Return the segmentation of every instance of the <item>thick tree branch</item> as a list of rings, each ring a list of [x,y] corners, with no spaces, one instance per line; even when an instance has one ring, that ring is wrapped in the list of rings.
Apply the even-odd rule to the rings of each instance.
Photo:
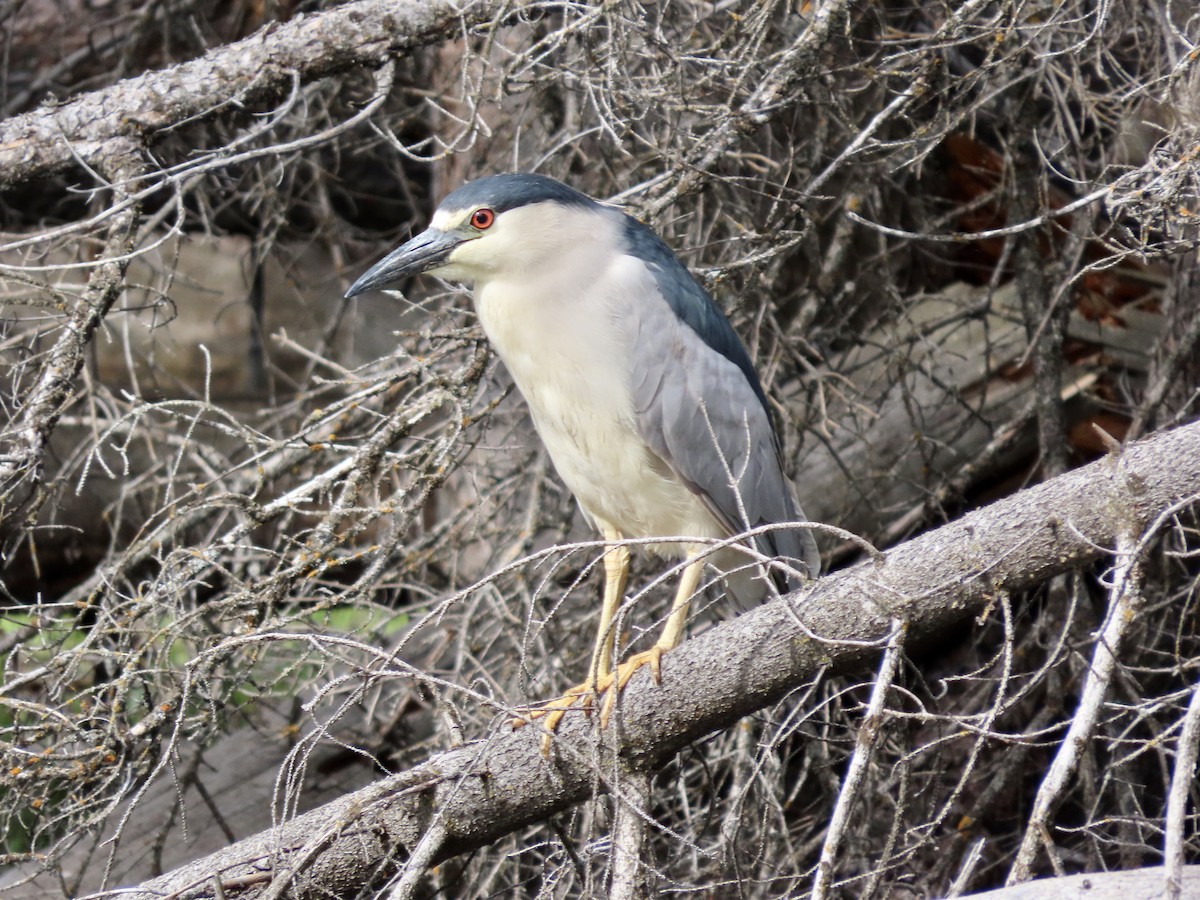
[[[247,38],[171,68],[146,73],[104,88],[0,122],[0,190],[57,173],[80,161],[91,161],[112,139],[123,136],[150,143],[155,135],[180,123],[213,114],[230,104],[261,104],[280,100],[292,91],[297,77],[303,84],[359,66],[379,67],[387,60],[444,39],[493,17],[503,6],[498,0],[361,0],[325,12],[298,17],[282,25],[269,25]]]
[[[1146,527],[1173,505],[1200,496],[1200,422],[1154,436],[1125,450],[1119,460],[1109,457],[980,510],[891,550],[880,563],[866,563],[820,580],[811,589],[764,606],[690,640],[665,658],[661,687],[648,676],[633,679],[608,730],[599,735],[593,721],[582,717],[562,723],[551,759],[542,759],[536,727],[501,734],[434,757],[426,763],[147,883],[122,897],[211,896],[213,872],[223,877],[225,896],[254,896],[286,872],[296,896],[347,896],[386,879],[434,823],[446,833],[438,859],[481,846],[524,825],[541,820],[604,790],[617,764],[648,770],[665,763],[683,747],[779,700],[820,672],[857,666],[883,649],[894,618],[908,621],[910,640],[935,637],[951,624],[987,610],[999,594],[1026,588],[1106,554],[1121,528]],[[301,858],[306,871],[288,871]]]
[[[1161,900],[1166,876],[1163,867],[1149,867],[1133,870],[1086,874],[1040,880],[971,895],[964,900],[1045,900],[1048,896],[1058,900]],[[1184,887],[1191,892],[1188,896],[1196,896],[1200,888],[1200,866],[1188,866],[1181,877]]]

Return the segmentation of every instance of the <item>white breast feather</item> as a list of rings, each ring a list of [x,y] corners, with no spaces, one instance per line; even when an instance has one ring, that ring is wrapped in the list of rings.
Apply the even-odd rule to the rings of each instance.
[[[653,287],[639,260],[616,254],[617,262],[592,278],[578,279],[587,286],[578,296],[561,296],[556,287],[525,272],[512,282],[496,279],[476,286],[476,306],[484,329],[531,409],[533,421],[559,473],[583,509],[598,527],[610,525],[626,537],[639,538],[679,535],[707,538],[724,537],[726,532],[685,484],[662,476],[649,448],[637,433],[627,373],[629,341],[623,328],[636,303],[663,302],[645,295]],[[664,547],[658,549],[682,555],[683,547]],[[597,254],[583,254],[585,259],[596,259]]]

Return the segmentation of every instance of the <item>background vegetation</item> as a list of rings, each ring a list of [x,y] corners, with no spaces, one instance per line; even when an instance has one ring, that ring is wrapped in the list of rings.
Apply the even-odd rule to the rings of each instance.
[[[397,298],[340,299],[354,274],[422,225],[441,196],[464,180],[493,171],[538,170],[626,207],[661,232],[727,311],[757,362],[781,425],[787,465],[807,514],[883,549],[1147,434],[1195,419],[1199,365],[1200,14],[1192,0],[969,0],[962,2],[381,3],[13,0],[0,6],[4,51],[0,90],[0,525],[3,531],[0,614],[0,856],[11,893],[76,895],[141,880],[448,747],[501,734],[514,710],[575,684],[585,670],[598,608],[601,548],[559,482],[461,292],[424,279]],[[1199,734],[1195,519],[1184,495],[1143,538],[1019,594],[998,594],[990,611],[876,667],[821,676],[731,729],[694,744],[656,774],[647,792],[593,800],[428,872],[409,867],[398,894],[592,896],[615,891],[613,820],[630,803],[646,825],[635,889],[739,896],[938,897],[1056,872],[1103,872],[1200,858],[1192,768]],[[660,561],[639,561],[625,623],[630,645],[653,633],[670,593]],[[821,544],[831,571],[863,558],[862,544],[830,531]],[[711,584],[693,630],[731,612]],[[878,703],[852,789],[865,704]],[[1173,783],[1183,783],[1185,814],[1167,815]],[[868,797],[830,830],[844,797]]]

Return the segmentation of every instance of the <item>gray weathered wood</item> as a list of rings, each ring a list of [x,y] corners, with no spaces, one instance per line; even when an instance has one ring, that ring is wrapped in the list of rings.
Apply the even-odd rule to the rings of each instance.
[[[964,896],[961,900],[1159,900],[1165,896],[1166,873],[1164,867],[1150,867],[1141,869],[1077,875],[1050,879],[1043,879],[986,892]],[[1190,866],[1185,869],[1182,898],[1200,898],[1200,866]]]
[[[757,609],[686,642],[663,661],[663,684],[657,687],[646,672],[633,679],[608,731],[599,734],[593,720],[580,717],[563,722],[549,761],[539,754],[540,733],[533,727],[510,733],[500,725],[488,738],[431,758],[428,762],[147,883],[122,897],[211,896],[214,872],[223,877],[225,896],[256,896],[288,874],[288,897],[347,896],[386,877],[436,820],[445,830],[440,859],[468,850],[602,792],[620,754],[623,765],[652,770],[684,747],[779,699],[820,672],[857,666],[876,654],[892,617],[907,618],[913,640],[931,638],[962,618],[984,613],[1001,593],[1027,588],[1102,555],[1121,519],[1149,527],[1173,507],[1200,497],[1200,422],[1135,443],[1118,458],[1106,458],[991,505],[897,547],[880,558],[818,581],[813,587]]]
[[[0,190],[62,171],[81,159],[88,162],[111,140],[120,137],[149,141],[158,133],[181,122],[218,114],[232,101],[247,105],[279,102],[291,92],[297,77],[302,84],[359,66],[378,67],[388,59],[437,42],[494,16],[503,4],[492,0],[458,3],[453,0],[362,0],[315,14],[299,15],[286,23],[269,25],[244,40],[215,49],[196,59],[162,70],[149,72],[104,88],[0,122]]]

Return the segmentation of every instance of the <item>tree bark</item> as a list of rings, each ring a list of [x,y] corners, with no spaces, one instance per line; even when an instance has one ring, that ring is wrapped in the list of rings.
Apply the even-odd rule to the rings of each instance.
[[[1113,455],[979,510],[868,561],[712,629],[680,646],[664,659],[661,686],[642,672],[630,683],[607,730],[599,732],[593,718],[568,718],[559,729],[549,760],[539,753],[540,729],[529,727],[510,733],[501,726],[485,739],[436,756],[423,764],[123,893],[121,898],[211,897],[218,877],[224,897],[257,897],[264,891],[298,897],[349,896],[386,880],[432,826],[445,834],[435,861],[484,845],[516,829],[548,817],[603,791],[620,766],[649,772],[672,758],[680,749],[778,700],[820,673],[858,667],[881,651],[896,619],[908,622],[909,641],[931,640],[957,621],[986,613],[999,594],[1031,587],[1104,555],[1122,527],[1154,531],[1200,495],[1200,422],[1154,436]]]
[[[1087,874],[1040,880],[967,896],[962,900],[1042,900],[1050,896],[1056,900],[1158,900],[1163,897],[1167,874],[1163,867],[1150,867],[1134,870]],[[1184,896],[1200,896],[1200,866],[1188,866],[1183,877]]]
[[[279,102],[296,86],[360,66],[375,68],[392,58],[443,40],[494,16],[503,5],[495,0],[456,3],[451,0],[362,0],[313,15],[301,15],[282,25],[269,25],[247,38],[181,64],[128,79],[104,88],[0,122],[0,190],[58,173],[81,161],[89,162],[112,140],[121,136],[150,144],[156,134],[186,121],[204,118],[226,109],[231,102],[248,105]]]

